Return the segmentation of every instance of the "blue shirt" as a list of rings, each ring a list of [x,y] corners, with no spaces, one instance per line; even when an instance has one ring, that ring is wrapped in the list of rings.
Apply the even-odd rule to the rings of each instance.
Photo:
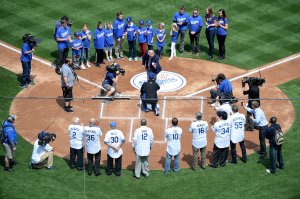
[[[32,60],[32,54],[31,52],[27,54],[24,53],[33,49],[26,43],[23,43],[22,46],[21,55],[20,60],[23,62],[28,62]]]
[[[105,31],[105,47],[112,47],[114,44],[113,34],[113,30],[111,29],[108,30],[107,28]]]
[[[6,121],[3,122],[2,126],[4,134],[4,143],[8,144],[9,146],[10,144],[10,139],[16,146],[17,142],[17,133],[15,129],[15,127],[13,123],[6,120]]]
[[[83,48],[90,48],[90,39],[89,41],[88,37],[84,38],[83,37],[82,42]],[[86,30],[88,31],[86,33],[83,29],[81,32],[81,36],[86,36],[90,35],[91,37],[91,33],[92,34],[90,30]]]
[[[105,79],[102,84],[103,85],[108,84],[112,86],[113,84],[113,79],[116,78],[116,73],[108,72],[107,71]]]
[[[262,127],[267,126],[268,122],[266,119],[264,112],[259,108],[253,109],[252,109],[248,107],[244,106],[244,107],[246,110],[254,115],[254,122],[256,126]]]
[[[214,15],[208,16],[210,15],[206,15],[206,21],[208,25],[214,24],[214,22],[216,19]],[[215,26],[210,26],[205,28],[208,30],[215,30]]]
[[[102,29],[96,28],[95,32],[94,33],[94,45],[95,49],[102,49],[104,48],[105,38],[105,31],[102,27]]]
[[[132,23],[131,25],[126,24],[125,28],[125,32],[127,32],[127,40],[130,41],[135,41],[136,39],[136,33],[137,29],[136,25]]]
[[[166,34],[165,30],[163,28],[162,30],[158,29],[156,31],[156,35],[160,40],[163,39],[163,38]],[[166,42],[165,44],[165,39],[161,42],[160,43],[157,39],[156,44],[156,46],[161,46],[161,47],[165,46]]]
[[[147,29],[147,44],[149,45],[153,45],[153,42],[151,42],[153,37],[155,36],[155,34],[154,30],[152,26],[148,26]]]
[[[187,28],[188,21],[189,17],[187,13],[182,14],[179,12],[175,13],[175,14],[173,18],[173,22],[177,23],[178,27],[179,27],[179,31],[185,31]],[[180,22],[184,23],[181,25],[179,25]]]
[[[218,28],[217,26],[217,35],[227,35],[227,30],[219,26]],[[228,24],[228,19],[226,18],[218,18],[218,22],[223,26],[226,26],[224,25]]]
[[[80,55],[80,47],[81,49],[82,47],[82,40],[80,39],[74,39],[71,44],[72,44],[72,55]],[[79,48],[78,50],[75,48]]]
[[[113,33],[115,38],[118,39],[122,37],[125,32],[125,23],[123,19],[121,20],[120,21],[117,17],[113,25]]]
[[[177,32],[173,30],[172,29],[171,42],[176,43],[177,43],[178,35],[178,30]]]
[[[190,16],[188,22],[188,27],[190,32],[194,31],[195,32],[197,33],[201,31],[203,24],[202,17],[200,16],[195,17],[194,15],[192,16]]]
[[[224,80],[222,80],[218,88],[218,92],[220,92],[224,94],[232,93],[232,85],[230,81],[226,79]]]
[[[66,39],[71,35],[71,31],[69,27],[67,25],[65,28],[61,26],[57,31],[55,37],[55,38]],[[57,41],[58,46],[58,50],[59,49],[69,48],[69,41]]]
[[[147,41],[147,29],[148,28],[144,27],[139,26],[138,29],[139,33],[138,34],[138,42],[141,43],[146,43]]]

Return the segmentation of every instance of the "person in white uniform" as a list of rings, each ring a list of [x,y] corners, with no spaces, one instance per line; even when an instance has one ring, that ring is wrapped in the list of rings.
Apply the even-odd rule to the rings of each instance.
[[[84,134],[86,142],[86,146],[88,162],[88,175],[91,176],[92,174],[93,162],[94,156],[95,158],[95,176],[99,176],[101,174],[100,171],[101,148],[100,138],[102,135],[102,133],[101,128],[95,125],[96,121],[94,118],[90,118],[89,122],[89,126],[85,126],[84,129]]]
[[[105,136],[104,143],[105,144],[108,146],[107,153],[107,169],[106,171],[107,175],[111,175],[113,171],[113,161],[115,158],[115,168],[116,176],[121,176],[122,160],[122,156],[123,152],[121,147],[125,142],[125,140],[124,135],[122,131],[117,129],[116,127],[117,125],[115,121],[111,121],[110,124],[111,130],[108,131]]]
[[[193,158],[193,164],[192,166],[193,170],[196,170],[198,166],[198,155],[200,149],[201,155],[201,162],[200,167],[203,169],[205,169],[206,163],[206,149],[207,141],[206,134],[207,136],[208,125],[207,121],[203,121],[202,118],[202,114],[201,112],[197,112],[196,115],[196,121],[193,121],[190,126],[189,128],[189,132],[192,133],[193,138],[192,142]]]
[[[174,172],[178,172],[180,169],[180,157],[181,145],[180,141],[182,136],[182,130],[179,126],[178,128],[178,120],[175,116],[173,119],[172,117],[172,127],[168,128],[165,132],[165,138],[167,142],[166,155],[166,159],[164,169],[165,174],[169,173],[170,169],[170,165],[172,157],[174,157],[174,166],[173,170]]]
[[[147,168],[147,158],[149,155],[153,145],[153,141],[154,137],[153,134],[152,129],[146,126],[147,124],[147,120],[145,119],[141,119],[141,127],[135,130],[135,131],[132,144],[133,150],[136,155],[135,172],[134,177],[138,179],[140,178],[141,173],[147,177],[149,176],[149,172]]]

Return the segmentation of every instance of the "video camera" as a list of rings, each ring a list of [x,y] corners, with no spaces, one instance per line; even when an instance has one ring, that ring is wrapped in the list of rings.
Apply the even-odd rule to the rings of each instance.
[[[46,131],[42,131],[42,132],[38,134],[38,140],[39,138],[38,144],[42,146],[44,146],[50,142],[55,140],[56,138],[56,134],[47,132]]]
[[[24,43],[26,43],[31,47],[29,48],[33,48],[37,46],[37,41],[34,37],[34,35],[33,37],[30,33],[26,33],[22,38]]]
[[[223,80],[227,79],[226,78],[224,74],[222,73],[221,73],[217,75],[218,76],[214,78],[213,77],[212,82],[216,82],[217,84],[221,83],[218,81]]]
[[[245,87],[246,82],[249,86],[249,87],[254,86],[261,86],[266,82],[265,78],[255,77],[244,77],[244,79],[242,81],[242,87]]]
[[[110,65],[108,65],[106,66],[107,72],[111,72],[114,73],[118,71],[119,71],[119,72],[123,77],[125,74],[125,70],[123,68],[122,69],[120,65],[115,62],[114,62]]]

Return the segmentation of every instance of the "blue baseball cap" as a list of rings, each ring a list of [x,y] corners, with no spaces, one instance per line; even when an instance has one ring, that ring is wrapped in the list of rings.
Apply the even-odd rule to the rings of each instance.
[[[144,25],[144,20],[140,20],[139,23],[140,25]]]
[[[74,32],[74,35],[75,37],[80,36],[79,32]]]
[[[114,121],[110,122],[110,127],[116,127],[116,123],[117,122]]]
[[[147,20],[147,25],[151,25],[152,23],[152,21],[151,20]]]
[[[155,74],[152,72],[150,72],[149,75],[149,79],[153,79],[152,80],[155,78]]]
[[[132,17],[130,16],[128,16],[126,20],[127,22],[131,22],[132,21]]]

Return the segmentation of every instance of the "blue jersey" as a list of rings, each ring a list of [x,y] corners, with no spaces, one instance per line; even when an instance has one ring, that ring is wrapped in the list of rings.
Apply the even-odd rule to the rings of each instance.
[[[215,19],[216,20],[215,16],[211,15],[206,15],[206,21],[208,25],[214,24]],[[205,28],[208,30],[214,30],[215,28],[215,26],[210,26]]]
[[[23,62],[28,62],[32,60],[32,54],[31,52],[27,54],[24,53],[33,49],[26,43],[23,43],[22,46],[21,55],[20,60]]]
[[[176,31],[172,30],[171,41],[171,42],[176,43],[177,43],[178,35],[178,31]]]
[[[225,94],[230,94],[228,93],[232,94],[232,85],[230,81],[226,79],[224,80],[222,80],[218,88],[218,92]]]
[[[82,43],[81,39],[74,39],[71,44],[72,44],[72,55],[80,55],[80,52],[82,47]],[[78,50],[76,49],[79,48]]]
[[[90,39],[89,41],[88,37],[84,38],[82,40],[83,49],[84,48],[90,48]],[[88,29],[86,33],[83,29],[80,34],[82,38],[83,36],[89,36],[87,35],[91,36],[91,34],[92,34],[90,30],[89,31]]]
[[[132,23],[133,24],[129,25],[127,24],[125,27],[125,32],[127,32],[127,40],[130,41],[135,41],[136,39],[136,33],[137,29],[136,25]]]
[[[166,34],[165,30],[163,28],[162,30],[158,29],[156,31],[156,35],[158,39],[162,40],[163,38]],[[157,39],[156,44],[156,46],[159,46],[164,47],[166,43],[165,42],[165,37],[164,40],[161,42],[160,43]]]
[[[107,71],[105,79],[102,84],[103,85],[108,84],[112,86],[113,84],[113,79],[116,78],[116,73],[108,72]]]
[[[141,43],[146,43],[147,41],[147,29],[148,28],[144,27],[139,26],[138,29],[138,42]]]
[[[64,27],[61,26],[57,31],[55,37],[55,38],[66,39],[71,35],[71,31],[69,27],[68,26]],[[58,46],[58,50],[59,49],[69,48],[69,41],[57,41]]]
[[[152,39],[155,35],[155,34],[154,30],[152,26],[148,26],[150,27],[147,27],[147,44],[149,45],[153,45]]]
[[[94,45],[95,49],[102,49],[104,48],[105,38],[105,31],[102,27],[102,29],[96,28],[95,32],[94,33]]]
[[[114,45],[113,34],[113,30],[111,29],[106,29],[105,32],[105,47],[112,47]]]
[[[192,31],[197,33],[201,31],[203,24],[202,18],[201,16],[193,17],[195,16],[190,16],[188,22],[188,28],[191,33]]]
[[[15,127],[13,123],[6,120],[7,121],[4,121],[2,125],[4,137],[4,143],[8,144],[9,146],[10,144],[10,139],[16,146],[17,142],[17,133],[15,129]]]
[[[178,27],[179,27],[179,31],[185,31],[187,29],[188,19],[189,17],[187,13],[182,14],[179,12],[175,13],[175,14],[173,18],[173,22],[177,23]],[[180,21],[182,24],[183,25],[179,25]]]
[[[217,35],[227,35],[227,30],[219,26],[218,28],[217,26]],[[228,19],[226,18],[218,18],[218,22],[223,26],[226,26],[224,25],[228,24]]]
[[[121,20],[120,21],[117,17],[113,25],[113,33],[115,38],[118,39],[122,37],[125,32],[125,23],[123,19]]]

